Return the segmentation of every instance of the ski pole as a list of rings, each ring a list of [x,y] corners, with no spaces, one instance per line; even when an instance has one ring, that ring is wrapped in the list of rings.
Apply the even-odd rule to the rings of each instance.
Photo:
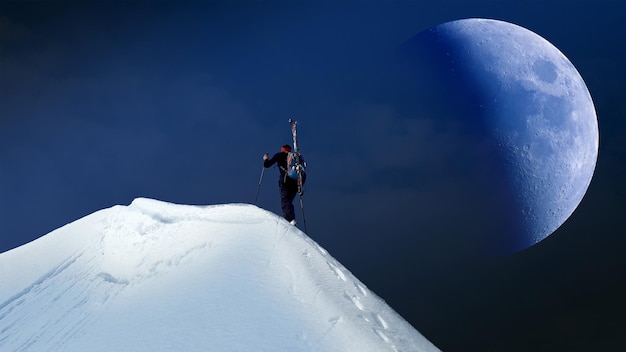
[[[254,205],[257,205],[257,202],[258,198],[262,183],[265,168],[263,165],[259,181],[258,186],[254,203]]]
[[[304,213],[303,200],[302,194],[301,192],[299,196],[300,200],[300,204],[302,213],[302,216],[305,233],[308,233],[306,224],[305,211]]]

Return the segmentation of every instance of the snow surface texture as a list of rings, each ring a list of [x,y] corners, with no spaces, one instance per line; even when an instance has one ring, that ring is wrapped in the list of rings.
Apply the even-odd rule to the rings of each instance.
[[[439,351],[432,344],[309,237],[276,215],[252,205],[238,204],[203,206],[177,205],[139,197],[129,206],[117,206],[96,212],[52,232],[28,244],[0,254],[0,351],[334,351]]]

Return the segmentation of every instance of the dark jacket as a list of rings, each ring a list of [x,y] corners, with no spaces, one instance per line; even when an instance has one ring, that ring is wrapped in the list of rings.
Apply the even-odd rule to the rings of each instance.
[[[274,165],[274,164],[278,164],[280,175],[280,180],[284,179],[286,170],[287,168],[287,159],[288,153],[286,152],[279,152],[275,154],[274,155],[274,156],[266,160],[264,160],[264,168],[268,168]]]
[[[280,176],[279,180],[285,181],[289,177],[286,177],[286,172],[288,167],[287,162],[288,152],[278,152],[272,157],[264,161],[264,168],[268,168],[276,164],[278,165]],[[300,161],[304,166],[305,164],[304,158],[300,154]],[[303,183],[306,176],[307,175],[303,175]]]

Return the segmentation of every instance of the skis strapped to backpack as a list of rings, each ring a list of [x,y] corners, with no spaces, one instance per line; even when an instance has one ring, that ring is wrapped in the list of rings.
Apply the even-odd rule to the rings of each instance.
[[[308,232],[307,230],[305,214],[303,202],[303,184],[306,179],[306,175],[305,170],[306,162],[301,158],[300,149],[298,148],[297,131],[297,121],[290,119],[289,120],[292,129],[293,141],[293,156],[295,160],[295,168],[297,179],[298,189],[300,204],[302,212],[302,216],[304,227],[304,231]]]
[[[305,172],[305,166],[301,159],[300,151],[298,147],[297,132],[297,121],[289,119],[292,131],[294,149],[292,153],[289,153],[287,161],[289,176],[297,180],[298,188],[298,192],[302,197],[303,191],[303,175]]]

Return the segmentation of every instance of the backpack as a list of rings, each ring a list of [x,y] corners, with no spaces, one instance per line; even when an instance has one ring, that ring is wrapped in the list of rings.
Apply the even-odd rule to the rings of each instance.
[[[287,166],[286,175],[294,180],[298,180],[298,166],[296,162],[297,158],[295,152],[289,152],[287,156]],[[303,175],[303,179],[305,179],[304,174],[306,174],[306,163],[300,154],[300,170]]]

